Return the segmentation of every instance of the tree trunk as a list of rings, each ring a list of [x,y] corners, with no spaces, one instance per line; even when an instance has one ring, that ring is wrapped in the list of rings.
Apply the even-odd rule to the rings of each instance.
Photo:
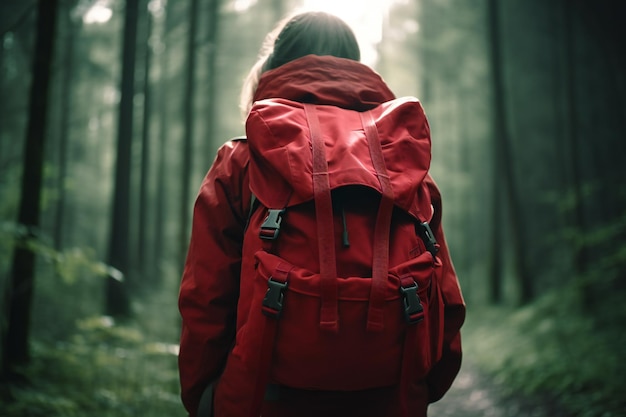
[[[119,109],[115,182],[112,219],[109,240],[108,263],[122,274],[111,276],[107,279],[106,306],[106,313],[113,316],[127,316],[130,312],[129,301],[126,284],[124,279],[129,273],[129,235],[131,155],[133,132],[133,108],[138,8],[139,0],[126,0],[125,20],[123,41],[121,87],[121,98]]]
[[[58,0],[40,0],[38,4],[37,31],[32,71],[33,77],[30,92],[29,117],[26,135],[18,223],[27,227],[27,235],[18,240],[13,256],[9,286],[5,293],[6,323],[2,323],[2,366],[1,373],[3,378],[11,374],[14,365],[29,362],[29,334],[34,281],[35,254],[28,248],[27,241],[35,236],[39,225],[43,164],[43,155],[47,122],[48,100],[58,4]]]
[[[285,11],[285,9],[284,0],[272,0],[272,8],[274,15],[274,23],[280,20],[284,17]]]
[[[490,255],[488,268],[489,280],[489,295],[491,303],[498,304],[502,302],[503,247],[502,236],[503,221],[502,210],[502,200],[501,191],[503,187],[502,175],[504,163],[503,140],[506,140],[506,113],[504,109],[504,103],[500,57],[500,53],[497,0],[489,0],[488,5],[489,43],[491,50],[491,68],[493,80],[493,89],[492,93],[493,99],[493,146],[492,195],[492,217],[490,244]]]
[[[74,75],[75,57],[75,39],[77,27],[72,18],[69,8],[64,13],[64,24],[66,31],[65,35],[63,75],[61,89],[61,107],[59,141],[59,152],[57,184],[58,196],[56,208],[53,236],[55,250],[62,250],[63,246],[63,225],[65,216],[66,202],[66,188],[65,184],[67,176],[69,133],[70,131],[70,116],[72,113],[72,83]]]
[[[521,303],[528,303],[533,297],[533,283],[528,270],[525,247],[524,228],[518,189],[514,171],[511,147],[511,136],[507,126],[507,112],[505,96],[502,50],[500,42],[502,34],[499,27],[499,0],[488,0],[488,19],[491,53],[491,66],[493,81],[494,139],[494,197],[493,202],[494,228],[491,245],[492,259],[489,271],[490,275],[492,302],[499,302],[502,297],[501,279],[502,269],[502,236],[496,236],[502,232],[501,212],[502,208],[500,191],[504,189],[510,216],[511,240],[513,247],[515,270],[520,292],[519,299]]]
[[[207,134],[208,140],[205,141],[206,147],[204,150],[205,159],[208,167],[212,164],[214,155],[213,148],[216,141],[217,128],[216,130],[217,91],[216,84],[217,80],[216,73],[216,62],[218,46],[218,29],[220,2],[219,0],[209,0],[209,8],[206,23],[208,26],[207,41],[209,48],[208,47],[207,67],[208,71],[207,80],[207,96],[208,98],[206,115],[207,119]]]
[[[574,226],[581,234],[585,234],[587,230],[584,213],[583,184],[581,169],[581,159],[579,155],[579,142],[577,125],[578,105],[576,97],[576,68],[575,49],[576,45],[575,38],[573,9],[579,9],[578,4],[572,4],[568,1],[561,4],[564,15],[565,31],[565,48],[564,48],[566,68],[564,72],[565,84],[566,124],[565,128],[568,138],[568,144],[572,191],[574,195],[575,205],[573,209],[573,219]],[[585,246],[575,244],[573,257],[575,273],[581,276],[586,270],[586,256],[584,256]]]
[[[150,124],[152,113],[151,98],[152,100],[152,92],[150,80],[150,72],[153,54],[152,52],[151,39],[153,23],[152,12],[146,13],[146,34],[144,66],[144,81],[143,90],[144,94],[143,107],[143,117],[140,178],[138,226],[137,264],[142,274],[146,272],[146,266],[150,264],[147,258],[149,252],[147,247],[148,243],[147,231],[147,227],[149,216],[148,191],[150,172],[150,155],[151,151],[150,136]]]
[[[5,115],[6,110],[5,109],[6,105],[4,100],[0,100],[0,155],[5,154],[4,147],[3,133],[5,125],[6,116]],[[5,79],[5,67],[4,63],[5,49],[4,42],[5,44],[5,36],[2,32],[0,35],[0,80],[6,80]],[[5,82],[0,81],[0,94],[4,97],[6,96],[3,87]],[[3,168],[3,161],[0,156],[0,174],[2,174]]]
[[[170,71],[169,60],[171,56],[169,52],[171,44],[168,39],[172,30],[173,22],[171,15],[173,12],[173,2],[168,2],[165,6],[165,14],[163,26],[162,38],[165,45],[159,61],[160,66],[159,95],[158,104],[159,122],[157,176],[156,207],[154,229],[154,249],[155,269],[153,272],[160,283],[163,277],[162,270],[164,260],[165,248],[165,224],[167,216],[166,210],[168,190],[170,186],[170,182],[166,180],[166,172],[168,172],[167,147],[169,128],[169,73]]]
[[[190,208],[190,187],[192,170],[194,133],[194,111],[195,95],[196,53],[195,55],[198,12],[198,0],[190,0],[189,13],[189,25],[187,43],[187,56],[185,82],[185,89],[183,107],[184,130],[183,145],[181,187],[182,191],[180,213],[181,217],[180,226],[179,251],[179,260],[181,264],[184,262],[188,245],[191,213]]]

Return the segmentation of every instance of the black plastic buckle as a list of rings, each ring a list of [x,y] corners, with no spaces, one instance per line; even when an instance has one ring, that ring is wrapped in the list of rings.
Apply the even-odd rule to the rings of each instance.
[[[268,209],[268,214],[266,218],[261,226],[259,234],[260,238],[266,240],[273,240],[277,238],[279,233],[282,219],[282,215],[285,210],[283,209]]]
[[[428,222],[422,222],[419,226],[419,234],[423,241],[427,250],[432,254],[433,258],[436,256],[439,250],[436,239]]]
[[[284,292],[287,286],[287,282],[276,281],[271,276],[268,280],[268,289],[263,300],[262,306],[262,310],[264,314],[275,319],[279,317],[283,307],[284,296]]]
[[[399,287],[403,297],[404,307],[404,312],[405,318],[408,324],[415,324],[421,322],[424,318],[424,311],[421,302],[417,293],[418,289],[418,285],[414,281],[413,285],[406,287]]]

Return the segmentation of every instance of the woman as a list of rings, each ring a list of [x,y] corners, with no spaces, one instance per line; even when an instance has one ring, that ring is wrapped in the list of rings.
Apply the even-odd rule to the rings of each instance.
[[[215,416],[231,416],[248,415],[249,411],[242,404],[249,399],[241,396],[251,388],[236,385],[232,373],[241,372],[230,355],[239,327],[238,301],[240,297],[239,277],[242,269],[250,260],[242,259],[242,242],[251,205],[248,174],[249,157],[247,141],[232,140],[221,147],[214,163],[203,182],[195,205],[192,235],[180,290],[179,306],[183,321],[180,349],[179,364],[183,402],[190,416],[196,417],[203,393],[215,393],[212,408]],[[394,95],[376,73],[360,63],[359,47],[351,29],[339,18],[320,12],[311,12],[298,15],[281,23],[266,39],[260,57],[244,83],[241,106],[246,115],[254,102],[268,98],[282,98],[294,101],[331,105],[359,111],[369,110],[384,102],[394,99]],[[435,183],[428,177],[427,181],[435,211],[431,224],[440,247],[439,255],[443,263],[444,285],[449,286],[445,314],[443,356],[425,381],[411,385],[409,412],[414,416],[425,416],[428,403],[438,400],[448,390],[460,367],[461,351],[459,330],[463,322],[465,310],[454,269],[451,264],[441,226],[441,199]],[[386,388],[347,393],[303,390],[286,387],[268,386],[262,416],[393,416],[401,413],[394,402],[395,394]]]

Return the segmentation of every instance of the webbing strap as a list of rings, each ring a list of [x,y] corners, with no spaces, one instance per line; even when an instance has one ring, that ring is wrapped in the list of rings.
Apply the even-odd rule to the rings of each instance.
[[[249,417],[260,417],[267,384],[269,380],[275,341],[278,329],[279,319],[279,312],[275,315],[264,314],[263,325],[262,338],[259,355],[259,365],[257,369],[257,376],[254,393],[252,399]],[[275,269],[270,279],[281,283],[286,284],[288,280],[289,273],[293,267],[291,265],[281,262]]]
[[[389,176],[386,168],[379,136],[372,113],[368,111],[360,113],[362,123],[369,147],[372,162],[381,187],[381,199],[374,230],[372,280],[370,296],[370,303],[368,313],[367,329],[371,331],[381,331],[384,326],[384,306],[388,272],[390,229],[394,201],[394,197]]]
[[[315,105],[309,104],[303,104],[311,136],[313,163],[313,186],[315,205],[320,265],[321,299],[321,311],[320,328],[335,332],[338,332],[338,295],[336,259],[334,236],[333,213],[329,176],[324,143]]]

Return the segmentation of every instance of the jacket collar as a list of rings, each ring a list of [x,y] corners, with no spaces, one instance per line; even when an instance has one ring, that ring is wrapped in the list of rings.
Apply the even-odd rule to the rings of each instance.
[[[272,98],[282,98],[294,101],[325,105],[332,105],[352,110],[363,111],[371,109],[382,103],[396,98],[393,93],[378,74],[365,65],[353,60],[328,56],[307,55],[263,74],[260,80],[254,96],[254,101]]]

